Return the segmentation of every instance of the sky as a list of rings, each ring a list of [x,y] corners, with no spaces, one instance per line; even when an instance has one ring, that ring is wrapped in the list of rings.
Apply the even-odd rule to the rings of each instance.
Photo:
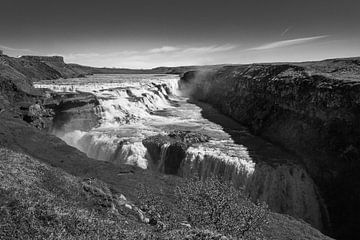
[[[100,1],[66,0],[57,1],[45,0],[0,0],[0,48],[9,56],[30,55],[62,55],[67,62],[99,67],[151,68],[161,66],[171,66],[268,62],[320,60],[330,58],[360,56],[360,0],[354,0],[205,0],[104,0]]]

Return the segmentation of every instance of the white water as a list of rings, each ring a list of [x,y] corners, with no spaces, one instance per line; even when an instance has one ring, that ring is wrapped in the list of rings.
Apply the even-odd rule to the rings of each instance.
[[[252,173],[255,165],[251,160],[245,147],[234,143],[229,135],[223,130],[221,126],[211,122],[201,116],[201,109],[197,106],[187,102],[187,97],[182,97],[178,91],[179,76],[175,75],[144,75],[96,75],[85,78],[38,82],[34,85],[39,88],[47,88],[59,92],[90,92],[96,95],[100,103],[95,111],[101,116],[100,125],[87,132],[76,130],[67,133],[62,130],[54,130],[54,133],[70,145],[75,147],[84,152],[90,157],[111,162],[132,164],[146,169],[149,165],[145,148],[141,141],[148,136],[159,134],[164,134],[175,129],[199,131],[213,137],[211,142],[189,148],[186,161],[195,163],[195,159],[205,160],[210,158],[224,161],[238,171],[242,171],[245,175]]]

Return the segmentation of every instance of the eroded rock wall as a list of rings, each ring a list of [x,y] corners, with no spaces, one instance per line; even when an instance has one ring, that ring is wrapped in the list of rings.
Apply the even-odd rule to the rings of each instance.
[[[329,209],[332,221],[338,236],[360,235],[354,223],[360,216],[360,191],[360,178],[358,173],[360,169],[360,66],[359,61],[355,60],[331,61],[303,64],[248,65],[224,67],[218,70],[202,72],[187,72],[182,79],[182,88],[196,99],[210,103],[225,114],[246,125],[256,134],[284,147],[300,156],[311,176],[319,187]]]

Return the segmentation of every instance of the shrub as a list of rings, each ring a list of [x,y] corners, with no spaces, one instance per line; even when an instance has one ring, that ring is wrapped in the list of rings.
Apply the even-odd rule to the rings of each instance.
[[[139,185],[140,190],[138,196],[141,211],[142,209],[150,219],[150,225],[157,225],[157,230],[161,231],[168,230],[175,228],[177,223],[181,221],[181,217],[177,214],[168,202],[164,201],[162,197],[158,194],[155,194],[144,185]],[[162,195],[162,189],[160,193]]]
[[[159,222],[163,223],[169,227],[173,227],[185,220],[189,223],[192,229],[200,229],[214,231],[233,238],[258,239],[263,238],[262,229],[267,222],[268,209],[266,205],[262,203],[254,204],[246,197],[242,191],[236,189],[230,184],[214,178],[207,178],[206,180],[192,179],[186,180],[175,189],[176,202],[172,209],[169,205],[163,202],[160,197],[155,195],[146,189],[139,200],[142,202],[143,210],[152,218]]]
[[[268,211],[266,205],[262,203],[254,204],[244,196],[243,192],[234,188],[231,184],[222,182],[214,178],[209,178],[204,181],[194,179],[187,181],[176,189],[175,193],[179,200],[179,205],[186,215],[188,222],[195,227],[213,230],[226,235],[234,237],[261,235],[261,227],[265,224]]]

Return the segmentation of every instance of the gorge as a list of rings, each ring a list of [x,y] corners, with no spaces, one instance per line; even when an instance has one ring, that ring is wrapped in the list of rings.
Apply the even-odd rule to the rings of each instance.
[[[253,201],[265,201],[273,211],[286,214],[303,219],[319,229],[324,230],[329,228],[328,213],[316,186],[298,159],[267,142],[253,136],[241,125],[231,122],[231,126],[225,125],[220,121],[220,126],[203,117],[205,108],[215,119],[227,122],[232,121],[208,106],[200,107],[188,102],[187,97],[182,97],[177,88],[178,77],[170,75],[95,75],[84,79],[72,79],[50,83],[44,81],[35,83],[35,87],[50,89],[57,92],[89,92],[94,94],[99,102],[98,106],[93,106],[94,116],[98,115],[99,125],[84,131],[85,124],[78,123],[79,117],[72,115],[67,117],[65,122],[58,122],[60,113],[55,116],[52,133],[83,152],[89,157],[118,164],[131,164],[146,169],[152,169],[167,174],[171,174],[187,177],[198,175],[202,178],[215,175],[222,179],[232,182],[236,188],[245,189]],[[88,112],[80,108],[75,108],[83,121],[89,118]],[[231,136],[223,131],[223,127],[232,132]],[[166,138],[167,133],[175,136]],[[61,114],[70,113],[62,110]],[[66,106],[66,102],[61,103]]]
[[[186,177],[198,176],[202,178],[216,176],[242,190],[254,201],[265,201],[272,211],[289,215],[306,222],[322,231],[343,239],[356,236],[355,220],[358,215],[357,174],[359,154],[359,86],[357,82],[360,65],[358,59],[343,59],[312,63],[158,68],[149,70],[99,69],[65,64],[61,58],[32,57],[12,58],[1,55],[1,108],[6,110],[1,116],[6,123],[1,130],[1,146],[19,150],[77,176],[93,175],[120,191],[116,178],[112,179],[112,168],[130,168],[134,175],[119,176],[124,181],[137,181],[148,174]],[[43,108],[53,110],[53,115],[40,118],[46,122],[46,130],[37,130],[21,120],[30,105],[40,101]],[[64,142],[77,148],[87,156],[68,146]],[[26,134],[22,137],[19,128]],[[10,124],[14,116],[17,120]],[[309,239],[317,239],[313,234]],[[64,152],[67,157],[61,157]]]

